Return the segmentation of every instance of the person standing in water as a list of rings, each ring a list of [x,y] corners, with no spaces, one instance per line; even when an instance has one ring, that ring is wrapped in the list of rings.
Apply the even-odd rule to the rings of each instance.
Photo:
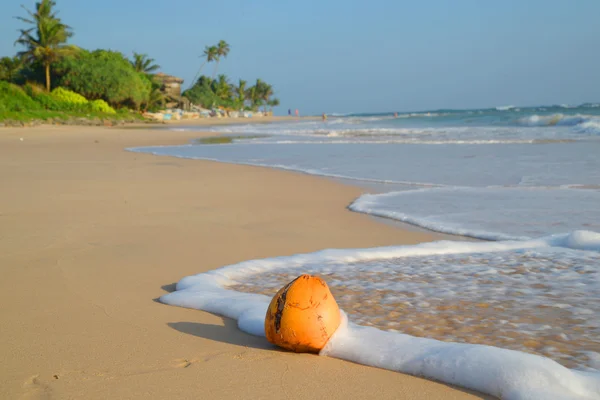
[[[327,116],[324,112],[322,115],[322,119],[324,123],[327,119]]]
[[[295,111],[296,118],[297,117],[299,116],[299,112],[297,108]]]

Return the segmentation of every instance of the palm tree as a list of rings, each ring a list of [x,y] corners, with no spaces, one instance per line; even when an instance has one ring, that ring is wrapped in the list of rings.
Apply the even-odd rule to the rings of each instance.
[[[247,81],[240,79],[239,78],[239,82],[237,88],[236,87],[237,99],[238,102],[242,108],[246,99],[246,89]]]
[[[142,107],[144,112],[149,111],[147,110],[151,108],[162,107],[164,104],[166,99],[164,95],[158,87],[154,87],[150,93],[147,100]]]
[[[20,36],[15,43],[22,45],[25,49],[17,54],[24,62],[33,63],[37,61],[41,63],[45,69],[46,83],[46,88],[49,92],[51,87],[50,76],[50,71],[51,65],[65,56],[73,53],[77,49],[73,46],[64,44],[73,34],[70,27],[62,23],[53,8],[56,4],[53,0],[43,0],[40,2],[36,3],[36,12],[34,13],[28,10],[23,6],[29,15],[30,19],[22,17],[16,17],[20,20],[34,27],[20,30]]]
[[[256,93],[256,86],[253,86],[246,90],[246,99],[249,100],[250,106],[250,107],[254,109],[255,105]]]
[[[261,89],[264,83],[261,79],[257,79],[255,85],[251,87],[247,90],[246,97],[250,102],[251,108],[255,109],[259,108],[262,102],[261,95]]]
[[[22,67],[22,61],[17,57],[4,57],[0,59],[0,80],[13,81],[17,76]]]
[[[222,75],[219,75],[218,79],[215,83],[215,91],[216,96],[223,100],[225,100],[230,99],[231,95],[231,86],[228,81],[226,75],[220,74]]]
[[[271,112],[273,109],[273,107],[276,107],[280,105],[280,102],[278,98],[274,98],[271,100],[269,100],[268,104],[271,108]]]
[[[260,99],[263,103],[266,111],[266,106],[270,104],[271,98],[271,97],[274,93],[272,86],[266,83],[263,83],[259,90],[259,93]]]
[[[220,40],[216,47],[216,62],[215,69],[213,75],[213,81],[216,74],[221,57],[222,57],[226,58],[230,51],[230,47],[228,43],[224,40]]]
[[[194,85],[195,85],[198,78],[202,69],[206,64],[216,60],[217,58],[217,54],[218,50],[217,47],[213,46],[206,46],[204,51],[203,56],[205,60],[201,65],[197,73],[192,81],[191,80],[190,88]]]
[[[135,70],[142,73],[149,74],[159,69],[161,67],[153,62],[156,60],[150,58],[145,54],[141,54],[134,52],[134,60],[130,61]]]
[[[267,102],[271,99],[270,98],[274,93],[273,89],[271,85],[264,82],[261,82],[260,89],[260,96],[263,101]]]

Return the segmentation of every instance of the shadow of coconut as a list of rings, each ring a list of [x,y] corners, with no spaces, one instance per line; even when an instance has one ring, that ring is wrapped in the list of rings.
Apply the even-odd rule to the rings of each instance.
[[[170,327],[180,332],[202,338],[219,342],[241,346],[249,347],[259,349],[278,351],[283,351],[278,348],[267,341],[266,337],[260,337],[248,334],[242,331],[237,327],[237,323],[233,320],[228,318],[223,318],[224,326],[194,322],[176,322],[166,324]]]

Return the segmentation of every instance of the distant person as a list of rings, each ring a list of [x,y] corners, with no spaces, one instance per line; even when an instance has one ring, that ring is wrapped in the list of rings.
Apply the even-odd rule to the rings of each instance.
[[[299,112],[297,108],[295,111],[296,118],[297,117],[299,116]]]
[[[324,123],[327,119],[327,116],[324,112],[322,115],[322,119]]]
[[[288,109],[288,115],[291,116],[292,115],[291,110],[292,109]]]
[[[398,118],[398,114],[396,111],[394,114],[394,118]]]

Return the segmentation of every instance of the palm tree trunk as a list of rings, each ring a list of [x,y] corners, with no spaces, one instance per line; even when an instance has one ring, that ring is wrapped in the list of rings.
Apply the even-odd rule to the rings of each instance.
[[[217,60],[213,74],[212,79],[212,81],[214,81],[217,71],[219,63],[220,60]]]
[[[207,62],[205,62],[207,61],[203,62],[198,71],[196,75],[190,85],[188,89],[191,89],[196,83],[196,82],[200,75],[200,73],[202,69]]]
[[[47,93],[48,92],[50,92],[51,86],[50,69],[50,65],[48,62],[45,66],[46,82]]]

